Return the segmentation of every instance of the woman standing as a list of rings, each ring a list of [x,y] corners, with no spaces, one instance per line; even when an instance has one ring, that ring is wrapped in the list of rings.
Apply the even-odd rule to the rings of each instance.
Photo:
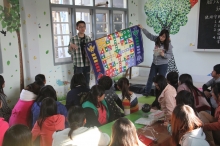
[[[162,30],[158,36],[153,35],[140,25],[139,25],[146,37],[152,41],[156,42],[155,43],[153,58],[153,60],[148,78],[148,80],[145,89],[144,96],[149,96],[152,86],[154,76],[158,75],[157,74],[165,76],[167,72],[168,66],[168,62],[171,58],[173,54],[172,51],[173,46],[171,44],[169,36],[169,31],[165,29]]]

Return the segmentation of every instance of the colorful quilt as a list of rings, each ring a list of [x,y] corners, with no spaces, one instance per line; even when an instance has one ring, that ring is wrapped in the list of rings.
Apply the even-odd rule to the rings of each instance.
[[[143,62],[144,58],[144,53],[142,37],[141,31],[139,27],[138,26],[134,26],[129,28],[119,31],[121,32],[116,32],[107,36],[90,42],[86,44],[86,51],[94,72],[96,79],[97,80],[104,75],[112,77],[118,75],[119,73],[126,72],[126,70],[130,67],[135,66]]]

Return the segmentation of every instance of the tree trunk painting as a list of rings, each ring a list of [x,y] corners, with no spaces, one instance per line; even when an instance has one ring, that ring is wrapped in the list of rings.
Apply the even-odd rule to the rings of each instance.
[[[19,0],[3,0],[4,7],[0,5],[0,19],[2,26],[2,28],[6,28],[7,31],[13,33],[11,32],[16,32],[18,41],[19,56],[20,74],[20,89],[21,91],[24,87],[24,78],[23,67],[22,50],[21,44],[20,31],[20,25],[21,27],[20,20],[20,15]]]

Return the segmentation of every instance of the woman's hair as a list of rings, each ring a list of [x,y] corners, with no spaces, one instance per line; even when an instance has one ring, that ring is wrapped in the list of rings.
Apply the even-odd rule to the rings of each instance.
[[[166,78],[162,75],[156,75],[153,80],[153,82],[158,84],[159,90],[155,87],[156,98],[157,97],[158,98],[162,92],[166,87],[168,83],[167,82]]]
[[[71,80],[70,89],[76,88],[76,87],[80,85],[86,87],[87,87],[86,80],[83,74],[81,73],[77,74],[74,74]]]
[[[123,77],[119,79],[117,83],[118,86],[122,92],[122,97],[123,99],[126,98],[130,101],[131,95],[129,92],[129,80],[125,77]]]
[[[158,37],[156,38],[155,45],[160,47],[162,43],[164,46],[165,51],[168,51],[169,47],[170,40],[169,31],[165,29],[163,29],[160,33]],[[161,37],[164,33],[165,34],[166,38],[163,43],[162,41],[161,43],[160,39],[160,35]]]
[[[34,93],[36,95],[38,95],[40,90],[42,86],[38,84],[35,82],[33,83],[32,83],[26,86],[25,90],[27,90]]]
[[[216,83],[213,87],[212,90],[213,88],[213,92],[219,102],[220,100],[220,83]]]
[[[35,82],[42,87],[44,86],[46,79],[44,75],[43,74],[39,74],[35,76]]]
[[[174,110],[171,119],[172,137],[173,142],[174,144],[178,144],[181,137],[186,133],[198,128],[202,126],[202,122],[196,115],[194,111],[190,106],[186,105],[177,105]]]
[[[178,82],[179,74],[177,72],[173,71],[172,71],[168,73],[167,76],[167,80],[170,85],[172,85],[177,91],[178,86]]]
[[[16,124],[18,125],[15,125],[9,128],[6,132],[4,136],[4,137],[3,141],[2,146],[32,146],[32,134],[30,130],[27,126],[20,124]]]
[[[51,85],[47,85],[41,88],[36,100],[37,103],[40,107],[39,103],[43,101],[42,100],[46,98],[46,97],[50,97],[54,99],[56,102],[57,100],[57,96],[56,92],[52,86]]]
[[[86,97],[86,99],[92,103],[97,107],[98,107],[98,95],[99,97],[103,96],[104,93],[105,95],[105,90],[102,86],[98,85],[94,85],[88,93]]]
[[[197,97],[200,95],[203,95],[201,96],[205,97],[204,93],[202,92],[197,88],[193,85],[193,81],[191,75],[187,74],[182,74],[181,76],[180,74],[179,81],[182,85],[184,83],[189,89],[194,96]]]
[[[73,131],[80,127],[82,127],[84,124],[84,120],[86,119],[86,115],[84,110],[83,108],[78,106],[75,106],[69,109],[71,110],[68,111],[68,115],[67,117],[70,129],[69,133],[68,134],[69,138],[72,139],[72,135],[71,137]]]
[[[126,118],[125,118],[122,117],[115,121],[115,122],[112,127],[111,141],[109,146],[138,146],[138,139],[135,126],[134,125],[131,121]]]
[[[112,86],[113,82],[111,78],[108,76],[103,76],[98,80],[98,84],[102,86],[102,88],[103,86],[105,90],[109,90]]]
[[[193,94],[185,90],[181,90],[183,91],[178,92],[176,98],[175,96],[176,102],[176,104],[179,105],[187,105],[191,107],[194,111],[197,116],[197,113],[194,100]]]
[[[37,121],[38,124],[41,130],[44,121],[49,117],[57,114],[57,104],[56,102],[53,98],[49,97],[48,97],[44,99],[43,98],[42,103],[40,108],[40,112],[39,117]]]
[[[0,93],[4,94],[4,92],[3,87],[2,87],[5,82],[5,81],[2,75],[0,75]]]

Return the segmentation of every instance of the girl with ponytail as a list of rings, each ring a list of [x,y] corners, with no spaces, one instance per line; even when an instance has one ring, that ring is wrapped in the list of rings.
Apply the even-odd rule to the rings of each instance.
[[[129,80],[125,77],[123,77],[119,79],[117,84],[120,91],[121,89],[122,93],[122,103],[124,107],[124,113],[125,115],[129,115],[130,114],[138,111],[139,110],[138,101],[136,96],[133,92],[129,91]]]
[[[73,145],[82,146],[86,145],[95,146],[100,145],[104,146],[108,145],[110,141],[110,137],[105,133],[101,133],[97,127],[92,127],[88,128],[83,126],[86,124],[86,115],[85,111],[82,107],[76,106],[75,106],[71,108],[70,109],[68,113],[68,118],[69,127],[71,128],[68,128],[62,131],[56,132],[53,135],[53,141],[52,146],[69,145]]]
[[[83,109],[84,108],[86,115],[87,122],[85,126],[89,127],[94,126],[100,126],[105,124],[109,122],[110,120],[110,114],[109,109],[107,103],[104,98],[105,98],[105,90],[102,86],[98,85],[94,85],[91,89],[89,93],[88,92],[86,99],[85,97],[85,101],[82,105]]]

